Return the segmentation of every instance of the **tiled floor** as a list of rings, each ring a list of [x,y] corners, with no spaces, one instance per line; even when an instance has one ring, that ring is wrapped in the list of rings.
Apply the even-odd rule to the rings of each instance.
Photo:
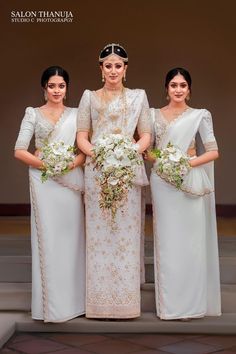
[[[198,335],[173,335],[131,334],[103,334],[105,335],[82,334],[34,333],[35,334],[25,333],[16,333],[0,351],[0,353],[12,354],[17,353],[38,354],[43,353],[72,354],[126,354],[130,353],[145,354],[206,354],[210,353],[231,354],[236,353],[236,336],[220,336]]]

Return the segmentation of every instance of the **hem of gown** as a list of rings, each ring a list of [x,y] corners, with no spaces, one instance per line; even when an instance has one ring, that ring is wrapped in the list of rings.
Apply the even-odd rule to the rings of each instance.
[[[162,320],[173,320],[188,319],[201,318],[207,315],[206,314],[204,311],[204,313],[196,314],[192,314],[180,316],[164,315],[158,315],[157,313],[157,317],[158,317]]]
[[[76,314],[72,315],[71,315],[65,318],[56,320],[45,319],[43,318],[39,318],[32,316],[32,319],[35,320],[40,320],[45,322],[43,323],[60,323],[68,321],[73,319],[79,316],[85,315],[85,311],[83,311]]]
[[[157,313],[157,317],[158,317],[162,320],[174,320],[189,319],[193,319],[202,318],[207,316],[212,317],[218,317],[222,315],[222,312],[220,312],[216,314],[207,314],[207,312],[204,312],[204,313],[192,315],[176,316],[173,317],[168,315],[162,316],[164,315],[158,315]]]
[[[205,316],[210,317],[218,317],[222,316],[222,312],[220,312],[216,314],[207,314],[207,312]]]
[[[86,313],[86,318],[97,319],[121,319],[119,320],[126,319],[132,319],[137,318],[141,316],[141,313],[129,315],[119,315],[103,314],[99,315],[91,314]]]

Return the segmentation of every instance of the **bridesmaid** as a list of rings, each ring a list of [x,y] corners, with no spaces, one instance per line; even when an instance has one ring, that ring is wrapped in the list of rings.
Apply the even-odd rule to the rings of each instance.
[[[62,67],[54,66],[46,69],[42,74],[41,85],[44,91],[45,104],[38,108],[27,107],[25,113],[15,147],[15,157],[29,166],[31,211],[32,274],[32,318],[46,322],[63,322],[83,314],[85,310],[85,254],[84,216],[82,199],[83,185],[83,175],[81,167],[84,161],[84,154],[78,154],[68,168],[72,170],[65,175],[55,178],[49,178],[45,183],[41,182],[41,171],[44,165],[38,156],[46,138],[51,142],[64,141],[65,144],[74,145],[76,134],[76,123],[77,109],[66,107],[63,102],[66,96],[69,82],[69,75]],[[31,139],[35,135],[36,154],[32,154],[28,149]]]
[[[103,87],[95,91],[85,90],[79,106],[78,117],[78,146],[87,156],[85,171],[86,236],[87,277],[86,300],[86,316],[90,318],[134,318],[140,316],[140,249],[141,227],[141,186],[149,183],[144,173],[136,184],[129,190],[127,199],[122,207],[117,211],[116,222],[118,226],[117,230],[112,229],[99,206],[99,189],[96,179],[98,173],[95,169],[91,158],[93,154],[92,150],[98,139],[106,134],[119,134],[133,138],[136,128],[138,132],[138,150],[140,154],[150,145],[151,128],[149,118],[149,107],[145,91],[140,89],[128,89],[123,86],[128,64],[128,56],[124,48],[117,44],[108,44],[100,53],[99,62],[102,75]],[[91,141],[88,139],[91,134]]]
[[[221,305],[218,252],[215,207],[213,169],[213,162],[218,156],[218,149],[213,130],[212,120],[210,112],[205,109],[194,109],[186,105],[191,93],[191,77],[187,70],[180,68],[174,68],[167,73],[165,86],[169,103],[161,109],[151,109],[156,148],[162,149],[166,147],[169,142],[178,147],[184,152],[193,155],[190,160],[191,169],[185,178],[181,188],[177,188],[159,176],[156,170],[158,159],[154,164],[151,175],[151,186],[153,205],[154,230],[155,291],[157,316],[166,320],[196,318],[206,316],[219,316],[221,312]],[[199,156],[194,156],[198,150],[196,136],[199,132],[205,152]]]

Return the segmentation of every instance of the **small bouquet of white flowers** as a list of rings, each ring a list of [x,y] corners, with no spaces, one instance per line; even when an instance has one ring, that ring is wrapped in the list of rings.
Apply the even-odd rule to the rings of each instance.
[[[137,145],[133,143],[130,138],[119,134],[110,134],[99,139],[93,149],[94,155],[93,160],[95,167],[99,172],[97,179],[100,187],[100,195],[99,204],[101,209],[111,215],[111,220],[114,224],[117,209],[122,206],[127,197],[128,191],[132,187],[135,176],[135,170],[138,165],[142,164],[142,162],[137,151]]]
[[[42,182],[46,182],[49,177],[54,178],[52,177],[57,177],[65,174],[71,170],[68,167],[70,162],[73,162],[75,155],[75,150],[74,146],[68,145],[61,141],[56,142],[51,143],[45,142],[39,154],[39,158],[44,162],[44,167],[42,170],[41,178]]]
[[[158,158],[157,164],[155,168],[156,173],[162,178],[173,185],[178,189],[180,189],[185,177],[191,168],[189,161],[189,157],[181,151],[178,147],[174,146],[170,141],[165,148],[160,150],[155,148],[150,154]]]

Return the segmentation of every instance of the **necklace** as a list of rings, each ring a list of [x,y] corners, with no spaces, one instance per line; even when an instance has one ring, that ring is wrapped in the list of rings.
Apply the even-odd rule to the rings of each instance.
[[[121,134],[123,130],[123,128],[125,128],[127,124],[127,105],[125,88],[123,85],[121,90],[115,90],[119,92],[119,93],[111,95],[113,96],[112,100],[108,93],[110,91],[104,86],[102,90],[102,94],[101,96],[103,104],[99,114],[100,118],[99,120],[101,125],[105,117],[105,112],[108,107],[109,104],[112,103],[113,99],[118,98],[117,107],[118,105],[119,110],[111,112],[108,115],[109,122],[111,123],[111,129],[113,134]],[[122,117],[121,122],[119,119],[120,115]]]
[[[124,87],[122,84],[120,88],[113,87],[109,87],[109,89],[105,84],[103,87],[103,90],[107,91],[105,92],[110,92],[108,91],[113,92],[119,92],[117,93],[123,92],[121,91],[125,88]]]
[[[109,89],[105,86],[102,88],[102,95],[104,99],[108,102],[108,101],[111,100],[111,96],[113,100],[114,97],[120,96],[122,95],[124,90],[124,86],[122,84],[122,87],[118,89],[113,88]]]

